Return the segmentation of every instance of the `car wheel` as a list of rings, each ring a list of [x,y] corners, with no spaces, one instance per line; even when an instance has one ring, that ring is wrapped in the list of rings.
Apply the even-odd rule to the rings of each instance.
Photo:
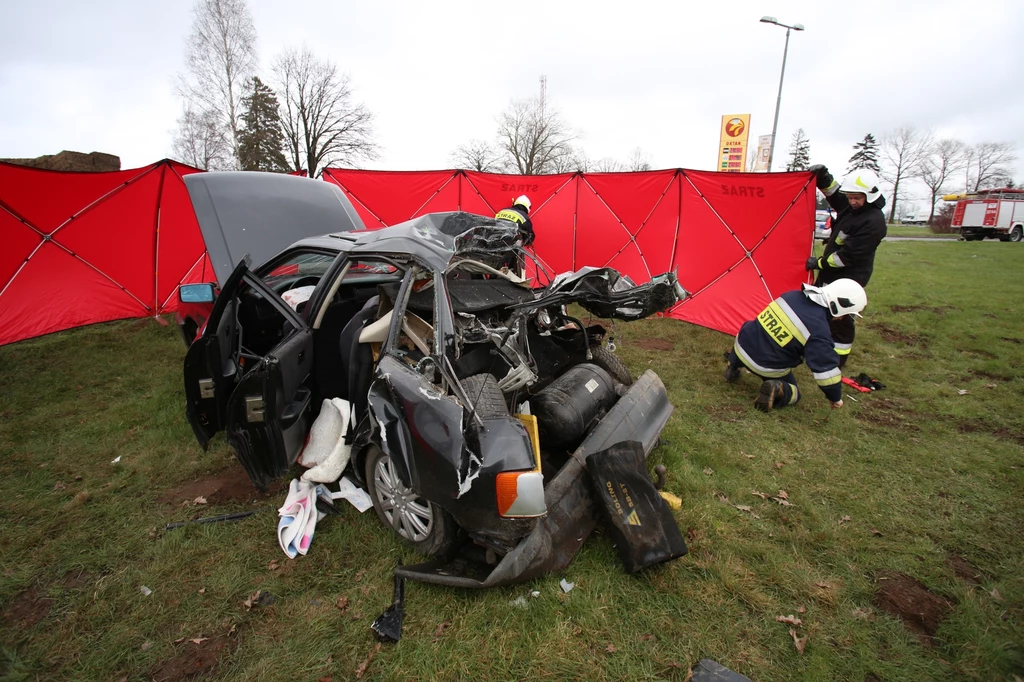
[[[398,534],[403,540],[417,551],[430,556],[442,556],[448,554],[454,546],[458,530],[453,517],[439,506],[420,497],[401,480],[390,457],[374,446],[365,460],[365,469],[368,491],[379,519]]]
[[[1009,240],[1013,242],[1020,242],[1024,237],[1024,231],[1020,225],[1014,227],[1011,231],[1009,236]]]
[[[590,362],[602,368],[618,383],[628,386],[633,385],[633,378],[628,368],[619,356],[601,345],[592,349],[592,359]]]
[[[462,380],[462,386],[477,414],[482,418],[492,418],[508,416],[509,412],[502,392],[495,377],[488,373],[469,376]]]

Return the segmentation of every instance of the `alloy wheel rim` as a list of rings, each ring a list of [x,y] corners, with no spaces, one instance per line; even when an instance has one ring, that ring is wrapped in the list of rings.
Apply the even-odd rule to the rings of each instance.
[[[413,542],[420,542],[427,539],[433,528],[434,518],[429,503],[403,484],[389,458],[386,454],[376,464],[374,471],[374,479],[376,496],[386,520],[399,535]]]

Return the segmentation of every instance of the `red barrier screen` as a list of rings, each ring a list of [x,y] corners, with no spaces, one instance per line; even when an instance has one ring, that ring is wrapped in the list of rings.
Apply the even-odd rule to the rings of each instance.
[[[176,288],[180,282],[211,281],[212,273],[205,258],[205,246],[182,177],[196,169],[167,160],[139,169],[102,173],[56,172],[0,163],[0,302],[0,345],[86,324],[172,312],[177,305]]]
[[[391,172],[327,168],[322,177],[343,189],[369,228],[388,226],[430,212],[458,210],[493,215],[522,193],[531,197],[536,253],[555,273],[587,266],[612,266],[640,283],[662,272],[677,270],[680,282],[693,295],[668,313],[672,317],[733,334],[743,322],[756,316],[772,299],[806,281],[804,264],[812,245],[815,204],[814,176],[805,172],[762,174],[718,173],[677,169],[636,173],[571,174],[548,176],[516,176],[460,171]]]

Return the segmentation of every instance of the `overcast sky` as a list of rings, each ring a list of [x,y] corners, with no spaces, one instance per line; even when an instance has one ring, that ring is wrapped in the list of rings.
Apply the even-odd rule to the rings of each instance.
[[[642,149],[655,168],[714,169],[722,114],[751,113],[751,139],[771,131],[786,29],[758,22],[762,14],[807,27],[791,36],[780,117],[775,169],[784,165],[792,133],[801,126],[811,141],[811,159],[843,173],[853,144],[869,132],[878,136],[907,123],[967,142],[1006,141],[1016,144],[1015,179],[1024,181],[1024,4],[1021,0],[832,2],[791,0],[572,2],[520,0],[501,3],[391,0],[381,2],[248,0],[258,36],[262,72],[284,47],[307,45],[316,55],[334,60],[350,77],[357,97],[375,113],[375,138],[382,148],[381,158],[367,167],[398,170],[446,168],[453,148],[473,138],[493,139],[496,116],[512,99],[537,95],[541,73],[547,76],[548,100],[581,135],[580,144],[591,158],[627,158],[634,147]],[[172,131],[182,108],[172,82],[183,69],[185,46],[191,23],[191,0],[0,1],[0,157],[31,157],[67,149],[118,154],[125,169],[170,156]]]

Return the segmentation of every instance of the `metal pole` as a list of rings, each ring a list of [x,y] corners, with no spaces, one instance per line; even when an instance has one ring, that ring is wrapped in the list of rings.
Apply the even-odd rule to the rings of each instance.
[[[774,155],[774,149],[776,138],[778,120],[785,69],[786,60],[788,52],[788,45],[791,29],[790,27],[787,27],[785,45],[777,101],[774,118],[768,163],[768,172],[771,172]]]

